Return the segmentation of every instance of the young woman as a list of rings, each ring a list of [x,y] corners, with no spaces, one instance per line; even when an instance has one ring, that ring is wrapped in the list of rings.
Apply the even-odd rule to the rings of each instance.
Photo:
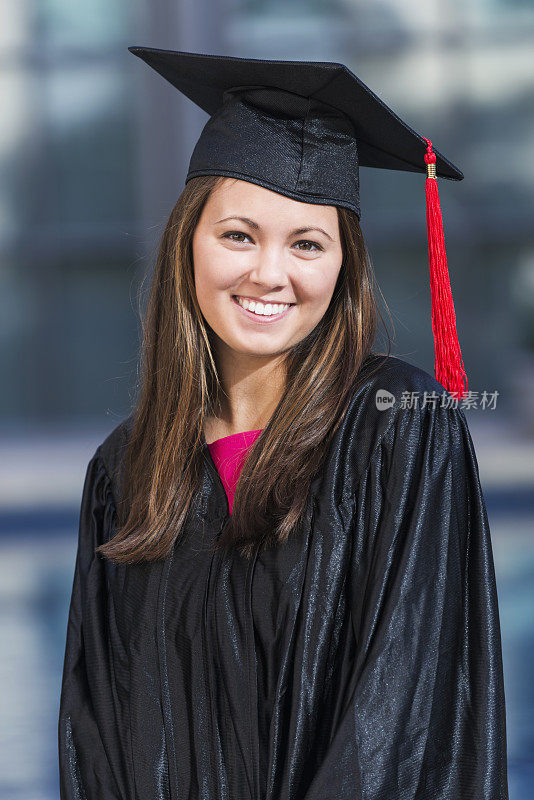
[[[88,465],[82,500],[78,547],[68,625],[59,720],[60,798],[92,800],[327,800],[503,800],[507,797],[505,712],[498,608],[490,535],[474,450],[463,412],[434,377],[405,361],[373,351],[378,315],[372,271],[356,211],[348,204],[298,198],[295,184],[269,188],[268,164],[279,164],[281,155],[263,153],[265,171],[235,177],[227,164],[192,169],[163,233],[144,323],[142,383],[134,411],[100,444]],[[290,119],[277,108],[272,129]]]

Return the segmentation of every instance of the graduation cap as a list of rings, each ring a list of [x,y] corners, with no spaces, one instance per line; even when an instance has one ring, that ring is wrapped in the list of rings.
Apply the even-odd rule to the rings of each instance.
[[[426,173],[425,185],[431,292],[431,315],[435,346],[434,372],[437,380],[451,393],[461,399],[468,385],[457,336],[455,315],[446,258],[442,220],[436,177],[462,181],[463,173],[397,115],[349,69],[341,63],[253,59],[132,46],[129,50],[210,115],[193,150],[185,180],[202,175],[222,175],[248,181],[302,202],[342,206],[353,210],[360,219],[359,166]]]

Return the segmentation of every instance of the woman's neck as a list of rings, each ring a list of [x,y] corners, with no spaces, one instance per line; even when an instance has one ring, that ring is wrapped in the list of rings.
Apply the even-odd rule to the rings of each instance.
[[[222,387],[216,407],[204,423],[205,438],[208,444],[217,439],[245,431],[264,429],[268,423],[281,399],[285,386],[285,378],[278,359],[242,359],[231,357],[226,352],[224,357],[218,357],[218,368]]]
[[[205,420],[204,427],[204,433],[207,445],[222,438],[246,431],[257,430],[261,430],[265,425],[254,426],[250,427],[246,425],[242,426],[238,426],[235,430],[229,427],[223,422],[213,417],[212,417]]]

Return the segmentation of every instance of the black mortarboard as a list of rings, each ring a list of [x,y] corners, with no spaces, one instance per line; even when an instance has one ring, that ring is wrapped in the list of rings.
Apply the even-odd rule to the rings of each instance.
[[[432,321],[436,350],[435,374],[438,380],[452,392],[462,397],[465,373],[456,334],[455,319],[446,260],[436,176],[461,181],[464,173],[432,147],[431,141],[416,132],[402,120],[348,68],[340,63],[252,59],[141,47],[128,47],[129,51],[140,58],[210,115],[192,153],[185,182],[199,175],[222,175],[252,182],[302,202],[342,206],[353,210],[360,219],[359,166],[425,173],[432,299]]]

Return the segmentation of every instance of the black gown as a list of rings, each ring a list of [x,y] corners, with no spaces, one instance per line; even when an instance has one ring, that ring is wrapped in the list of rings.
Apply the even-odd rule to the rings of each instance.
[[[114,478],[128,433],[128,417],[98,447],[88,465],[82,498],[78,545],[68,623],[59,716],[59,768],[62,800],[419,800],[507,800],[505,705],[498,606],[490,533],[474,449],[463,411],[439,406],[444,389],[430,374],[393,356],[354,391],[349,408],[331,444],[322,471],[312,483],[305,525],[286,545],[258,552],[248,562],[235,553],[211,555],[204,545],[219,535],[229,511],[225,492],[204,438],[204,476],[187,519],[187,536],[165,561],[120,567],[94,554],[94,547],[112,536],[116,520]],[[377,408],[376,393],[381,388],[395,396],[393,405]],[[418,403],[403,408],[403,392],[418,393]],[[424,391],[439,395],[435,408],[422,402]]]

